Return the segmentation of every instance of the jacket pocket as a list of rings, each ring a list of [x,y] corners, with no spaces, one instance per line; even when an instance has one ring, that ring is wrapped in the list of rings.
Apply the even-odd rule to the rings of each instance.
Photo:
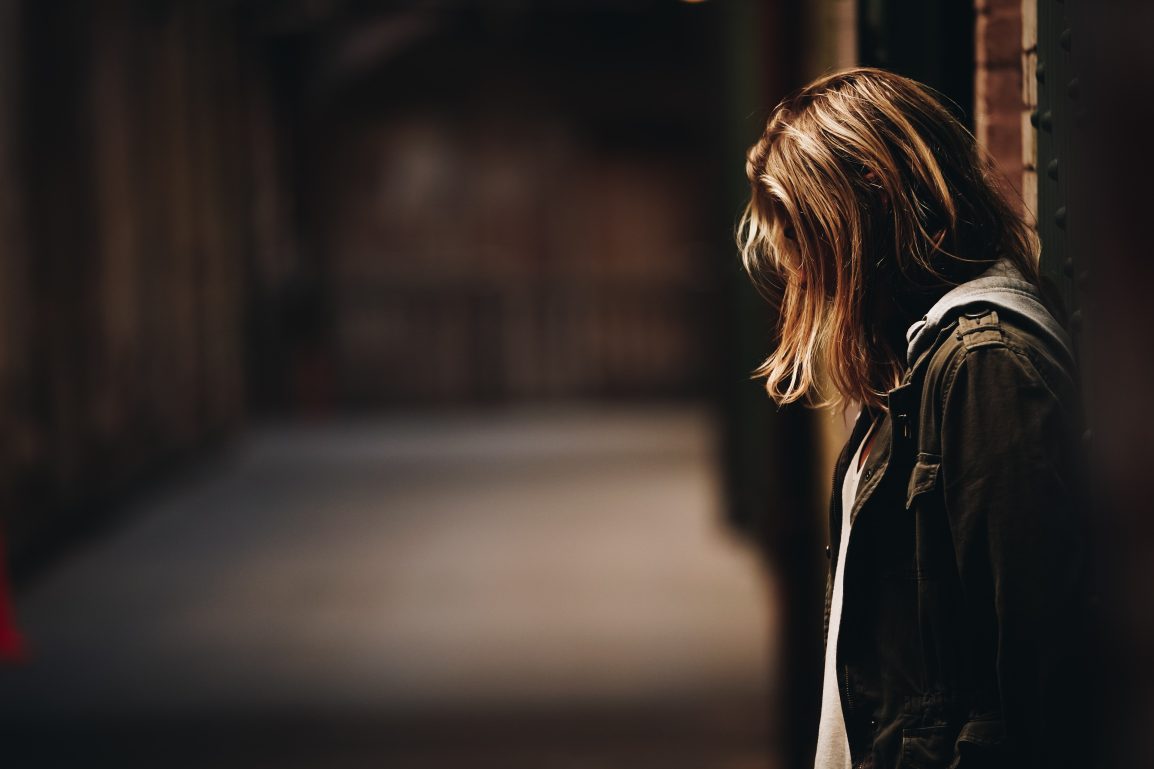
[[[907,510],[912,506],[915,497],[932,489],[936,483],[938,478],[940,465],[940,457],[927,454],[919,454],[910,475],[905,506]]]
[[[897,769],[946,769],[954,756],[956,725],[943,724],[929,727],[907,728],[902,729],[900,753]]]
[[[1003,721],[997,717],[979,717],[964,723],[957,737],[954,761],[949,765],[949,769],[1009,769],[1012,763],[1009,758],[1008,750]]]

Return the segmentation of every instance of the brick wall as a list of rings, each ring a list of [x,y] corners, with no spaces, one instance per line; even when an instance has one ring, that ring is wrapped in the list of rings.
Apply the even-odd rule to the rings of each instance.
[[[1036,91],[1033,73],[1036,56],[1036,0],[977,0],[975,4],[977,15],[975,41],[975,120],[977,138],[988,150],[1014,189],[1022,196],[1023,204],[1032,214],[1036,209],[1036,181],[1033,130],[1028,117],[1036,104]]]

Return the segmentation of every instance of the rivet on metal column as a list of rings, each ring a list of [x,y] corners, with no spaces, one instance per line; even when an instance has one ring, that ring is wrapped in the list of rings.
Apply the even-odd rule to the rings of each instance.
[[[1042,247],[1040,269],[1043,278],[1064,303],[1071,332],[1077,334],[1081,326],[1081,318],[1075,293],[1076,285],[1084,284],[1085,267],[1072,247],[1071,227],[1076,227],[1078,219],[1068,216],[1069,197],[1072,126],[1078,113],[1082,87],[1071,56],[1077,34],[1069,22],[1072,3],[1059,0],[1037,0],[1037,63],[1034,74],[1037,80],[1038,101],[1032,123],[1036,129],[1037,168],[1046,172],[1038,175],[1038,232]]]

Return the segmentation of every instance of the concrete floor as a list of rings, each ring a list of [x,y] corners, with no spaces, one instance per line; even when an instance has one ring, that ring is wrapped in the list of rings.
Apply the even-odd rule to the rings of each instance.
[[[753,553],[720,524],[714,424],[699,408],[655,407],[627,409],[564,408],[381,419],[255,429],[214,466],[137,503],[113,532],[70,555],[18,597],[19,615],[33,654],[27,667],[0,672],[0,729],[22,767],[368,767],[568,767],[771,767],[766,696],[775,635],[768,580]]]

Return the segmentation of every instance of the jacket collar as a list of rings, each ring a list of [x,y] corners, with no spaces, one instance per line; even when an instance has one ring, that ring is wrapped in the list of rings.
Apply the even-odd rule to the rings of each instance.
[[[956,286],[942,296],[922,318],[912,324],[907,331],[907,364],[912,366],[922,353],[933,347],[939,330],[948,324],[952,318],[975,304],[988,305],[1014,316],[1050,340],[1072,360],[1073,348],[1068,334],[1045,306],[1041,294],[1034,284],[1025,279],[1010,260],[1002,257],[977,277]]]

